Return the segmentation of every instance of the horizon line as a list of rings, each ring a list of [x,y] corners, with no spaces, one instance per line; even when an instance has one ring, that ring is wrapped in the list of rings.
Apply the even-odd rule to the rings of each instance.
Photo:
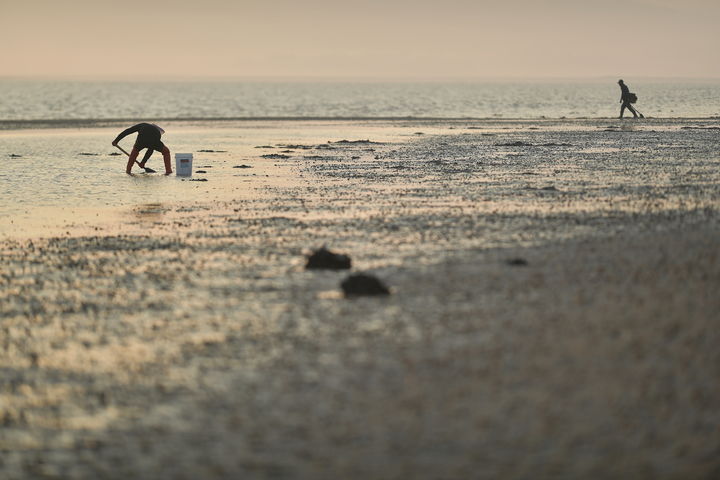
[[[362,83],[406,83],[410,82],[425,83],[448,82],[448,83],[505,82],[580,81],[584,82],[616,80],[618,78],[631,78],[635,81],[682,81],[687,82],[720,81],[720,77],[704,76],[624,75],[586,75],[564,76],[558,75],[536,76],[379,76],[316,76],[226,75],[207,76],[191,75],[170,75],[156,76],[134,75],[53,75],[49,74],[29,75],[0,75],[0,81],[48,80],[79,81],[151,82],[273,82],[278,83],[287,82],[308,83],[312,82],[323,83],[335,82]]]

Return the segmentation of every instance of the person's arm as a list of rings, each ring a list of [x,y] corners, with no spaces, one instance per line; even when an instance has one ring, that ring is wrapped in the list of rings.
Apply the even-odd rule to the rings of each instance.
[[[139,124],[137,124],[125,130],[118,135],[112,143],[113,146],[117,146],[118,142],[123,138],[128,135],[139,131]]]

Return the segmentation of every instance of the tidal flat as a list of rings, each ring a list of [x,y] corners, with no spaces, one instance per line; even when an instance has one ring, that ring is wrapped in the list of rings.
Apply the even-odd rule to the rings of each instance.
[[[579,120],[455,120],[294,123],[290,134],[283,125],[227,125],[211,138],[203,127],[176,125],[205,150],[191,182],[158,176],[112,177],[112,189],[144,192],[134,202],[129,193],[113,205],[76,205],[41,216],[5,205],[0,233],[0,478],[44,478],[368,478],[393,479],[540,478],[716,478],[720,473],[720,158],[717,119]],[[389,296],[344,298],[339,283],[357,271],[371,273],[391,287]],[[304,270],[307,255],[324,245],[353,259],[351,272]],[[43,141],[27,133],[7,136],[17,166],[45,148]],[[147,194],[148,186],[170,192],[162,198]],[[105,155],[93,143],[80,151]]]

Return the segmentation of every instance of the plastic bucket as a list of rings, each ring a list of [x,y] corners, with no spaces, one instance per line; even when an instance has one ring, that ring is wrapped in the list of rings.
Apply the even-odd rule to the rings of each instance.
[[[193,157],[192,153],[175,153],[176,169],[176,176],[192,176],[192,165]]]

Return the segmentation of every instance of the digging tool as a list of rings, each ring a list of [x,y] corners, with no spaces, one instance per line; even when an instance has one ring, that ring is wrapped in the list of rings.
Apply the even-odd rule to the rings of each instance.
[[[135,163],[142,168],[143,168],[146,173],[156,173],[156,171],[148,167],[144,167],[136,160],[135,159]],[[130,158],[130,154],[128,152],[118,145],[116,145],[117,148],[124,153]]]

